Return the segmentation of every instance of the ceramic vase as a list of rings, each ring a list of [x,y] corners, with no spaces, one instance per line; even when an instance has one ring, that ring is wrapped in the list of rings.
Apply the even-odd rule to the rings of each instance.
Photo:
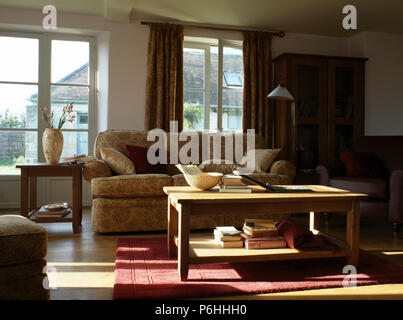
[[[63,146],[63,135],[60,129],[46,128],[42,138],[43,150],[47,165],[54,165],[58,164],[61,157]]]

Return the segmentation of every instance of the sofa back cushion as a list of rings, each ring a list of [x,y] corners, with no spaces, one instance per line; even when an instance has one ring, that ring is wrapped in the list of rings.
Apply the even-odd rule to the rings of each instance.
[[[129,155],[127,150],[126,145],[133,145],[143,147],[149,147],[155,143],[154,141],[147,141],[148,132],[143,130],[109,130],[98,133],[94,147],[94,154],[96,158],[101,159],[100,148],[112,148],[119,151],[127,156]],[[227,142],[230,147],[233,155],[235,150],[236,136],[240,141],[242,138],[243,146],[242,155],[246,152],[248,147],[246,134],[238,133],[233,136],[231,143]],[[225,159],[225,145],[229,135],[223,134],[217,144],[220,146],[220,155],[221,159]],[[263,137],[256,135],[255,138],[255,149],[264,149],[268,147]],[[202,163],[203,147],[203,141],[201,132],[196,132],[199,143],[199,155],[198,164]],[[168,174],[172,175],[179,172],[174,165],[167,165]],[[214,146],[212,137],[210,137],[210,144],[208,147],[210,151],[210,159],[213,159],[213,150]],[[178,150],[179,150],[192,139],[188,137],[187,141],[178,141]],[[169,164],[169,150],[170,142],[167,134],[168,162]]]

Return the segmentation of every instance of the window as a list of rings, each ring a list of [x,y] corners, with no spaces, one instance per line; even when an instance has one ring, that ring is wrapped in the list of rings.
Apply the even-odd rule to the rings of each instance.
[[[203,38],[185,37],[184,52],[184,130],[195,130],[199,131],[205,129],[218,130],[242,130],[242,105],[243,83],[243,68],[242,45],[240,42]]]
[[[63,127],[64,143],[62,157],[88,153],[89,140],[93,141],[93,134],[96,130],[90,123],[95,118],[93,100],[94,90],[94,70],[93,65],[94,43],[92,38],[85,37],[39,34],[32,34],[0,32],[0,98],[0,175],[10,175],[19,174],[20,170],[15,168],[15,163],[44,161],[41,144],[42,134],[46,127],[45,121],[41,119],[39,107],[47,107],[53,111],[57,122],[64,106],[72,102],[76,116],[76,122],[68,123]]]

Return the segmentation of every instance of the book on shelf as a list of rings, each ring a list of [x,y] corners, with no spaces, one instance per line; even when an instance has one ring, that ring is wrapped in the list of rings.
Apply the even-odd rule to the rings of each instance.
[[[237,241],[242,240],[241,237],[240,233],[238,234],[232,234],[226,235],[219,231],[220,230],[215,229],[214,232],[214,236],[216,241],[222,241],[226,242],[227,241]]]
[[[281,236],[277,234],[276,236],[266,237],[251,237],[251,236],[244,233],[242,233],[241,236],[245,244],[245,248],[247,249],[272,248],[284,248],[287,246],[284,237]]]
[[[262,227],[256,227],[244,226],[243,228],[243,232],[248,235],[252,237],[269,237],[278,235],[278,232],[276,228]]]
[[[214,231],[214,237],[216,242],[222,247],[241,247],[243,246],[243,242],[241,236],[241,230],[239,230],[232,226],[221,226],[216,228]]]
[[[68,214],[72,211],[71,208],[65,207],[61,208],[63,209],[55,210],[48,210],[43,207],[41,207],[36,213],[36,217],[63,217]]]
[[[246,218],[244,224],[244,225],[253,227],[257,227],[259,226],[264,227],[268,227],[275,228],[275,221],[270,219],[260,219],[250,218]]]
[[[218,244],[223,248],[242,248],[244,244],[245,243],[241,240],[237,240],[239,241],[218,241]]]

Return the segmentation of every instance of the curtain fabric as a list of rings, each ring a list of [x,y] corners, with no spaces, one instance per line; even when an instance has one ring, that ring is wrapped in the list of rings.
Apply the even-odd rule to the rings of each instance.
[[[265,138],[267,145],[271,145],[273,137],[273,108],[271,103],[267,96],[272,88],[272,65],[271,44],[272,34],[263,32],[247,31],[243,32],[244,37],[243,48],[244,80],[243,105],[243,129],[255,129],[255,132]]]
[[[146,105],[145,130],[160,128],[168,132],[170,127],[169,122],[173,120],[178,120],[178,130],[182,132],[183,124],[183,26],[179,25],[165,24],[151,24],[148,48],[147,74],[146,87]]]

